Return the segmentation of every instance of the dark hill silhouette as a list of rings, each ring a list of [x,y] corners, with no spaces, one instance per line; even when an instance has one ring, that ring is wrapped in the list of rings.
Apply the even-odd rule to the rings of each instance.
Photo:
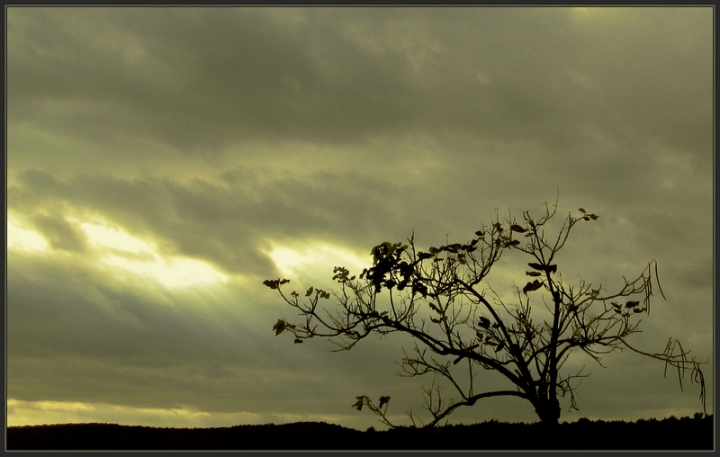
[[[303,422],[279,425],[244,425],[220,428],[160,428],[97,423],[7,427],[7,450],[268,450],[444,449],[469,450],[528,450],[551,449],[584,450],[714,450],[714,417],[697,415],[693,418],[670,418],[659,421],[654,419],[634,422],[614,421],[609,422],[581,419],[577,422],[560,424],[553,432],[542,424],[508,423],[493,421],[470,425],[450,425],[433,429],[396,428],[385,431],[376,431],[371,428],[364,432],[323,422]]]

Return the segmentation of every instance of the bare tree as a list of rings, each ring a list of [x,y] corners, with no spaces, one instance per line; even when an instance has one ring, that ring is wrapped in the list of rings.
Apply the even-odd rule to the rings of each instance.
[[[415,343],[410,355],[403,349],[402,376],[434,375],[431,386],[424,389],[425,405],[433,419],[424,426],[434,426],[460,406],[471,406],[483,398],[506,396],[520,397],[530,402],[543,424],[557,425],[561,412],[558,396],[570,395],[571,407],[576,409],[574,379],[589,376],[580,371],[572,375],[562,375],[561,370],[571,353],[581,350],[601,365],[601,355],[626,348],[643,355],[663,361],[666,365],[677,369],[681,387],[684,376],[689,370],[692,382],[700,383],[700,397],[705,408],[705,385],[700,363],[672,337],[662,353],[643,352],[628,344],[627,338],[638,331],[640,313],[649,314],[654,279],[659,288],[656,262],[652,260],[634,280],[624,278],[624,286],[612,293],[581,280],[574,286],[564,281],[555,260],[578,221],[595,221],[599,217],[580,208],[580,216],[568,215],[555,237],[549,237],[545,230],[558,209],[556,201],[553,206],[546,204],[544,217],[534,218],[526,211],[520,224],[510,216],[478,230],[470,241],[429,248],[428,252],[417,250],[412,235],[407,244],[386,242],[372,248],[373,267],[364,269],[357,279],[345,267],[335,267],[333,279],[339,284],[339,290],[308,289],[302,299],[296,291],[286,295],[281,288],[288,279],[266,280],[264,284],[277,291],[288,304],[297,310],[304,321],[295,325],[280,318],[273,328],[277,335],[286,332],[293,333],[296,344],[313,337],[328,337],[343,350],[348,350],[369,335],[399,332],[410,335]],[[509,248],[528,256],[527,282],[522,288],[515,286],[512,303],[506,303],[484,280]],[[473,384],[479,369],[496,371],[504,376],[515,389],[475,392]],[[394,427],[385,414],[391,397],[381,396],[377,406],[366,396],[358,396],[354,407],[361,411],[363,405],[380,416],[383,423]],[[437,379],[448,380],[460,398],[444,399]],[[319,307],[321,300],[337,301],[334,313]],[[409,412],[415,426],[415,413]]]

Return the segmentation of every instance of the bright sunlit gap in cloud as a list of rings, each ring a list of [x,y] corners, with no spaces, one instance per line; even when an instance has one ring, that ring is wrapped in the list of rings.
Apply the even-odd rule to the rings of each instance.
[[[149,251],[152,249],[149,244],[115,228],[111,228],[102,225],[91,223],[81,223],[80,226],[88,236],[92,242],[109,247],[131,252]]]
[[[7,248],[24,251],[41,251],[48,248],[48,244],[44,238],[36,232],[22,226],[22,224],[8,215],[7,228]]]
[[[364,259],[351,251],[321,243],[312,243],[301,250],[285,247],[275,246],[267,253],[281,272],[288,279],[298,279],[300,275],[327,278],[331,278],[333,266],[342,266],[349,269],[351,274],[359,275],[363,269],[371,265],[371,259],[369,255]]]
[[[97,252],[104,263],[119,267],[141,276],[152,277],[166,287],[179,287],[226,282],[229,278],[202,261],[179,257],[165,257],[158,254],[156,246],[139,239],[120,229],[96,222],[82,222],[73,220],[87,236],[91,247]],[[37,232],[25,226],[15,218],[8,216],[8,226],[7,245],[8,249],[30,252],[39,252],[51,249],[48,242]]]
[[[156,252],[155,247],[121,230],[93,223],[83,223],[79,225],[87,235],[93,244],[110,248],[116,252],[110,251],[105,252],[106,262],[123,268],[143,276],[152,276],[167,287],[179,287],[197,284],[202,284],[228,281],[228,277],[220,273],[204,262],[185,258],[163,258]]]

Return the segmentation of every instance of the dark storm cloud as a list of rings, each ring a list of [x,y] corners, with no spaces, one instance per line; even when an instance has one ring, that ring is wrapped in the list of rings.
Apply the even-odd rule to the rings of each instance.
[[[51,128],[80,129],[97,138],[122,132],[155,136],[181,149],[205,149],[261,138],[277,141],[290,138],[324,142],[355,141],[371,136],[423,129],[470,132],[492,139],[520,141],[539,138],[570,153],[583,143],[582,129],[595,128],[627,144],[649,136],[693,151],[709,142],[712,61],[697,60],[709,44],[710,28],[680,28],[703,12],[684,9],[681,18],[666,9],[631,10],[619,17],[617,10],[598,11],[585,15],[564,8],[516,9],[494,8],[479,10],[459,8],[440,11],[421,9],[286,9],[274,15],[272,10],[249,8],[167,8],[148,15],[145,9],[116,9],[58,10],[16,14],[24,19],[11,36],[17,44],[9,55],[9,82],[16,88],[10,101],[10,119],[36,119]],[[129,42],[125,55],[112,46],[114,38]],[[73,23],[94,36],[93,41],[73,29]],[[22,37],[34,36],[32,45]],[[537,30],[546,31],[539,40]]]
[[[53,118],[63,114],[58,127],[87,129],[91,135],[102,137],[107,122],[111,121],[119,131],[156,136],[182,149],[221,146],[229,141],[243,141],[258,138],[342,138],[356,135],[356,131],[383,129],[387,118],[396,112],[391,101],[403,97],[405,90],[398,84],[386,79],[394,71],[382,70],[382,64],[364,58],[343,40],[321,27],[311,35],[320,34],[315,44],[274,22],[263,9],[206,9],[164,9],[148,17],[143,9],[87,10],[81,24],[114,22],[109,35],[97,30],[107,40],[113,39],[113,33],[136,40],[144,55],[142,60],[160,68],[159,75],[140,73],[117,52],[109,52],[102,41],[88,41],[59,25],[57,14],[75,16],[77,12],[57,11],[24,24],[26,34],[39,34],[46,38],[36,44],[37,52],[24,51],[10,57],[15,61],[8,79],[18,88],[17,115],[20,119],[35,114],[39,104],[49,99],[63,103],[63,113],[49,109],[43,110]],[[370,112],[360,107],[368,89],[376,93],[378,100]],[[339,74],[320,74],[318,59],[328,59]],[[330,49],[319,49],[320,55],[313,56],[314,49],[329,44]],[[43,55],[62,56],[48,61]],[[40,94],[32,89],[39,86],[44,88]],[[365,114],[358,118],[356,110]]]

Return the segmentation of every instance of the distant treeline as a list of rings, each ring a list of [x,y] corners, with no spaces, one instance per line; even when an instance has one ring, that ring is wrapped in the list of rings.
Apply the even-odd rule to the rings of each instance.
[[[470,425],[449,425],[432,429],[397,428],[384,431],[376,431],[372,428],[362,431],[322,422],[302,422],[290,424],[246,425],[221,428],[161,428],[94,423],[12,427],[7,427],[7,450],[317,450],[374,450],[393,449],[420,450],[424,449],[455,450],[714,450],[714,417],[697,415],[693,417],[641,420],[636,422],[579,420],[573,423],[563,423],[553,430],[539,423],[506,423],[493,421]]]

